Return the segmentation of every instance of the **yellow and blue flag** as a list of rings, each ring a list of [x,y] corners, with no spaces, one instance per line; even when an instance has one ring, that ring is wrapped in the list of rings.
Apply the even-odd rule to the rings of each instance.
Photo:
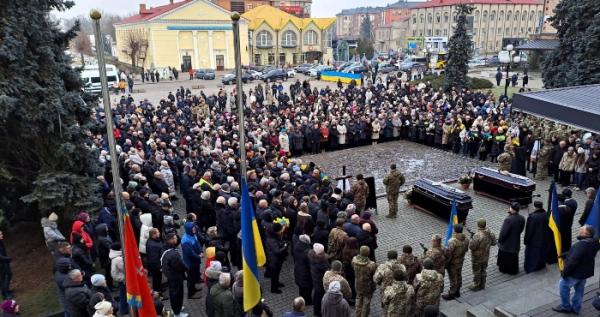
[[[247,312],[257,305],[261,299],[261,293],[259,279],[259,272],[258,267],[262,266],[266,263],[266,258],[261,239],[255,215],[249,195],[246,179],[242,177],[241,186],[241,232],[242,246],[243,268],[243,310]]]
[[[558,196],[555,182],[552,182],[550,189],[550,207],[549,226],[553,234],[556,250],[557,252],[559,269],[562,271],[564,267],[564,260],[562,257],[562,245],[560,229],[560,220],[558,200]]]
[[[453,231],[454,225],[458,224],[458,220],[456,203],[455,199],[453,199],[451,205],[451,211],[448,226],[445,242],[445,246],[447,246],[450,239],[451,239]]]
[[[585,224],[594,227],[596,233],[596,237],[597,239],[600,233],[600,186],[596,192],[596,195],[593,206],[586,220],[585,219]]]

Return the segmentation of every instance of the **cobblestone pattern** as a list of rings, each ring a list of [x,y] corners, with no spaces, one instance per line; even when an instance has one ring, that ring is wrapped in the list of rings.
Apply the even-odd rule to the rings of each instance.
[[[383,216],[387,213],[388,206],[385,197],[377,200],[379,213],[373,218],[379,228],[378,241],[379,247],[376,251],[377,263],[384,262],[388,250],[395,249],[401,252],[402,246],[407,244],[412,246],[415,253],[421,254],[420,242],[429,245],[431,236],[436,233],[444,236],[447,228],[447,220],[413,208],[400,198],[398,218],[389,220]],[[422,176],[437,175],[444,177],[440,170],[450,175],[458,175],[471,167],[478,166],[476,161],[415,144],[404,142],[393,142],[375,147],[358,148],[344,151],[347,156],[358,151],[362,153],[378,153],[375,157],[396,157],[398,163],[411,159],[426,158],[424,164],[432,164],[429,160],[435,158],[448,160],[446,168],[416,169],[411,179]],[[474,208],[470,211],[467,221],[467,227],[472,230],[476,230],[476,219],[482,217],[487,219],[488,226],[494,233],[498,234],[503,221],[507,214],[508,204],[475,193],[471,189],[467,192],[473,197]],[[276,316],[281,316],[283,312],[290,310],[292,301],[298,294],[298,290],[294,283],[293,272],[293,258],[289,256],[283,267],[280,279],[286,286],[282,288],[283,293],[278,295],[270,293],[270,282],[267,278],[261,280],[265,300]],[[516,279],[523,275],[524,248],[521,248],[520,260],[521,274],[514,276],[499,273],[496,265],[497,247],[492,247],[488,270],[487,287],[494,286]],[[363,166],[367,172],[377,168],[384,169],[391,163],[386,160],[381,167],[361,161],[365,157],[359,155],[358,159],[348,160],[341,152],[320,155],[333,159],[333,155],[344,158],[341,162],[354,166]],[[201,299],[185,300],[185,310],[192,316],[205,316],[204,300],[207,290],[203,288]],[[471,283],[472,279],[470,260],[470,253],[467,253],[463,273],[463,288],[460,294],[467,295],[471,293],[467,288]],[[372,302],[371,316],[382,316],[379,293],[377,289]],[[537,182],[537,192],[543,196],[539,199],[546,205],[549,181]],[[574,197],[578,202],[582,207],[585,201],[584,192],[575,192]],[[310,156],[311,160],[319,161],[319,164],[334,164],[326,159],[316,156]],[[573,232],[577,230],[577,221],[582,211],[580,206],[574,220]],[[307,316],[312,316],[313,312],[312,307],[306,309]],[[393,152],[395,145],[402,149],[400,153]],[[525,209],[520,212],[526,217],[529,211]],[[448,277],[445,281],[445,291],[449,286]],[[487,296],[485,291],[478,292],[480,296]],[[468,162],[458,167],[459,162]],[[176,204],[183,204],[180,199]],[[411,152],[417,150],[417,154]],[[350,169],[348,173],[354,173]],[[168,306],[168,301],[164,303]]]

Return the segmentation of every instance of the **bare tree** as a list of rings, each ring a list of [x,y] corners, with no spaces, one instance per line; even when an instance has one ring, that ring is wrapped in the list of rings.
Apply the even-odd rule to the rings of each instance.
[[[144,52],[148,45],[148,40],[146,31],[142,29],[131,29],[125,31],[124,40],[124,48],[122,51],[130,57],[131,63],[133,68],[135,68],[137,64],[137,61],[141,53],[146,53]]]
[[[80,54],[81,62],[83,66],[85,64],[85,60],[84,56],[87,55],[93,55],[91,42],[88,35],[84,32],[83,31],[79,31],[78,33],[77,31],[77,36],[72,40],[72,44],[74,51]]]

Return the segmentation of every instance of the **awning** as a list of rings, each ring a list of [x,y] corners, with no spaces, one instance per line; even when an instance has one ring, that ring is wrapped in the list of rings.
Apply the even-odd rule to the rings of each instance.
[[[533,92],[514,94],[512,107],[521,111],[527,113],[541,117],[564,124],[590,131],[600,133],[600,84],[596,85],[591,85],[559,88]]]
[[[558,46],[559,45],[559,41],[558,40],[550,39],[541,39],[537,40],[533,40],[528,42],[521,45],[516,48],[518,50],[555,50]]]

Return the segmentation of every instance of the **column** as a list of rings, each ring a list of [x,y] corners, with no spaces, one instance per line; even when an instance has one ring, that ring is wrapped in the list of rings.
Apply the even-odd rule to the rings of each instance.
[[[197,30],[193,30],[192,32],[193,42],[193,57],[194,61],[193,68],[197,69],[200,68],[199,56],[199,52],[197,36]]]
[[[215,61],[213,49],[213,32],[214,31],[210,30],[208,32],[208,42],[209,52],[210,68],[212,69],[216,69],[215,65]]]
[[[180,49],[179,40],[179,32],[181,31],[177,31],[176,38],[176,45],[177,55],[179,63],[180,68],[182,64],[182,62]]]
[[[230,44],[230,37],[232,41],[233,31],[229,32],[230,31],[226,31],[224,32],[225,46],[226,50],[225,48],[224,64],[224,68],[227,69],[232,68],[230,69],[235,69],[235,60],[233,66],[229,64]],[[244,49],[241,44],[241,38],[240,41],[240,52]],[[243,36],[241,33],[239,37]],[[228,66],[232,66],[233,67],[228,67]],[[243,65],[243,60],[242,63]]]

